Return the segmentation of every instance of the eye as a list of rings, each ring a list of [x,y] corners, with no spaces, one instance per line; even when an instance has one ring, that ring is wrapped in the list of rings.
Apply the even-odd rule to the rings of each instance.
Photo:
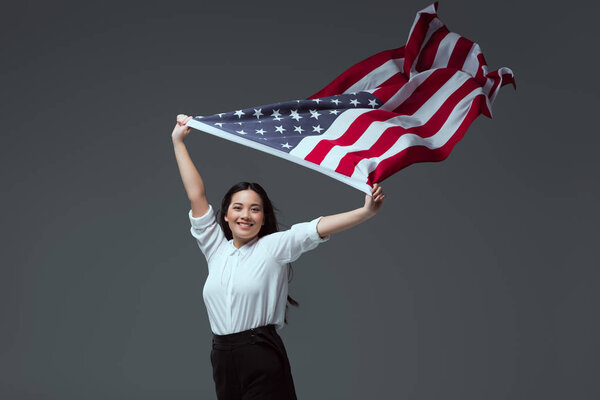
[[[256,212],[260,212],[260,209],[256,208],[254,208],[253,211]]]

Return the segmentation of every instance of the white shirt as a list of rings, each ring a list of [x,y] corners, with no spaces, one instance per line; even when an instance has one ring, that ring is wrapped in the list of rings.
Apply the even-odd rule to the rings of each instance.
[[[230,334],[274,323],[279,330],[283,327],[288,293],[288,272],[287,263],[294,261],[303,253],[315,248],[318,244],[329,240],[330,236],[323,238],[319,236],[316,227],[320,217],[308,222],[293,225],[289,230],[274,233],[260,238],[256,237],[238,249],[233,244],[233,240],[228,241],[216,220],[213,208],[209,205],[209,211],[201,217],[194,218],[190,209],[191,233],[195,238],[208,263],[208,276],[203,289],[203,296],[208,314],[212,332],[219,335]]]

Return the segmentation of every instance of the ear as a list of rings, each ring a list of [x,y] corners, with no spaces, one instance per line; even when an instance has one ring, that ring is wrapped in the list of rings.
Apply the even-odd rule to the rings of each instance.
[[[227,222],[229,222],[226,214],[224,217],[224,220]]]

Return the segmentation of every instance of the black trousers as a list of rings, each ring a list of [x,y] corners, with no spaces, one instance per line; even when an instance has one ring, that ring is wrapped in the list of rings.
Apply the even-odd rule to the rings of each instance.
[[[227,335],[213,335],[213,342],[211,354],[211,361],[218,400],[297,400],[289,362],[283,342],[277,333],[274,324]]]

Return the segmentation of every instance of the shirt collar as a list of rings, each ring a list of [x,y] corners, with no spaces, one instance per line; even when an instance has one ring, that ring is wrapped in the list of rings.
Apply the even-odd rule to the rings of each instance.
[[[257,236],[238,249],[234,246],[233,239],[228,240],[228,246],[227,255],[232,255],[238,252],[243,256],[247,253],[252,246],[257,242],[258,238],[258,236]]]

